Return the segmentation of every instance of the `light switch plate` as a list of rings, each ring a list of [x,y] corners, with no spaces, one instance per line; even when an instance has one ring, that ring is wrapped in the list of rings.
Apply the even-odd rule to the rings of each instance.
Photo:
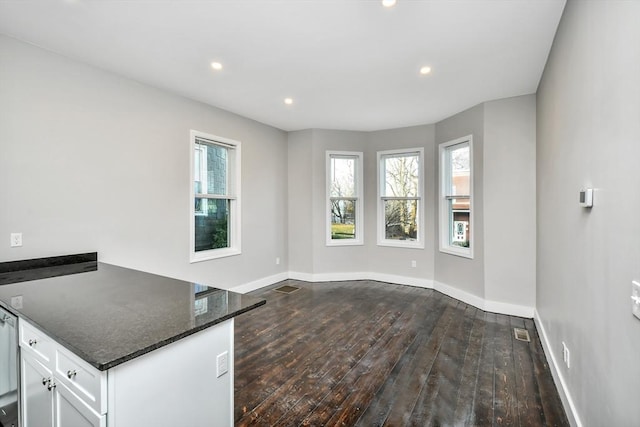
[[[228,352],[225,351],[217,356],[217,364],[216,362],[217,370],[217,377],[219,377],[228,372]]]
[[[632,293],[631,297],[632,301],[632,309],[633,315],[639,319],[640,319],[640,283],[637,281],[632,281]]]

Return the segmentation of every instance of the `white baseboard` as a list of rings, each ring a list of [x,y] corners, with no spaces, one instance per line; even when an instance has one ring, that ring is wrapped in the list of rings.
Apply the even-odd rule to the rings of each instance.
[[[434,289],[447,295],[451,297],[461,301],[474,306],[480,309],[484,310],[485,302],[483,298],[459,289],[455,287],[445,284],[441,282],[435,281],[434,284]]]
[[[530,307],[507,303],[488,300],[446,284],[427,279],[373,272],[350,272],[324,273],[316,274],[291,271],[281,273],[231,288],[233,292],[246,293],[288,279],[300,280],[310,282],[346,281],[353,280],[372,280],[396,284],[413,286],[436,290],[461,301],[474,306],[485,311],[528,318],[534,318],[534,308]]]
[[[434,288],[434,284],[433,280],[427,279],[423,279],[411,277],[394,275],[390,275],[381,273],[375,273],[369,273],[368,280],[373,280],[392,283],[398,284],[418,287],[432,289]]]
[[[451,297],[459,300],[482,310],[495,313],[528,318],[533,318],[534,312],[534,308],[532,307],[525,306],[502,302],[487,300],[478,296],[459,289],[455,287],[436,281],[433,288]]]
[[[361,272],[325,273],[319,274],[305,273],[290,271],[289,276],[290,279],[299,280],[310,282],[344,281],[355,280],[366,280],[364,277],[368,274]]]
[[[241,293],[247,293],[261,288],[267,286],[280,282],[289,278],[289,272],[283,272],[274,275],[263,278],[241,285],[228,289],[234,292]]]
[[[502,302],[493,301],[489,300],[485,300],[485,306],[484,310],[495,313],[504,314],[521,317],[528,318],[530,319],[534,317],[534,307],[525,306],[514,304]]]
[[[546,357],[549,363],[554,380],[558,389],[559,394],[565,409],[569,409],[567,416],[571,425],[575,427],[583,427],[579,415],[565,381],[554,354],[542,321],[537,310],[534,310],[534,319],[540,338],[541,343],[544,349]]]
[[[289,272],[289,278],[297,280],[301,280],[311,282],[342,281],[357,280],[372,280],[419,287],[428,288],[433,288],[433,281],[431,280],[404,276],[394,275],[372,272],[353,272],[331,273],[325,273],[315,274],[296,272]]]

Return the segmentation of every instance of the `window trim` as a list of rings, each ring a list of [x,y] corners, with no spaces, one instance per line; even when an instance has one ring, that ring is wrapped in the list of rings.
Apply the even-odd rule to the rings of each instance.
[[[425,221],[424,196],[424,147],[377,151],[377,245],[381,246],[405,248],[420,249],[425,249],[425,240],[424,225]],[[392,197],[382,197],[382,190],[385,184],[384,177],[381,172],[383,168],[383,161],[385,157],[396,155],[401,155],[418,154],[419,158],[418,198],[418,217],[417,221],[418,231],[416,240],[410,241],[387,239],[385,237],[384,222],[385,224],[384,199],[395,199]]]
[[[363,152],[339,151],[330,151],[326,151],[325,162],[325,197],[326,201],[325,210],[325,226],[326,246],[356,246],[364,244],[364,215],[363,170]],[[352,198],[347,199],[356,199],[355,230],[356,239],[331,239],[331,159],[333,156],[338,157],[352,157],[356,158],[355,171],[355,187],[356,195]]]
[[[473,135],[469,135],[439,144],[439,193],[438,197],[439,209],[439,252],[471,259],[474,259],[474,249],[476,244],[474,237],[475,226],[474,219],[474,173],[473,150]],[[453,245],[449,243],[449,197],[446,192],[449,176],[449,169],[446,163],[446,152],[450,147],[467,143],[469,147],[469,166],[470,170],[469,195],[469,240],[471,243],[469,248],[462,247]]]
[[[220,137],[191,129],[190,134],[189,154],[190,162],[189,175],[190,201],[189,206],[190,228],[189,249],[190,263],[193,263],[242,254],[241,253],[241,150],[241,142],[227,138]],[[233,149],[233,159],[229,161],[229,178],[231,185],[231,193],[221,197],[211,197],[215,198],[222,198],[229,201],[229,230],[230,238],[229,247],[225,248],[210,249],[205,251],[195,251],[195,201],[196,195],[194,186],[195,160],[195,147],[197,138],[210,143]]]

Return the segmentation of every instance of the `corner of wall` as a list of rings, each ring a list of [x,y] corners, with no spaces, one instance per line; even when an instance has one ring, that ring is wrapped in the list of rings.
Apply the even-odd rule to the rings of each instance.
[[[554,354],[545,329],[544,324],[536,308],[534,311],[534,321],[539,334],[540,340],[545,353],[546,358],[549,363],[550,369],[564,407],[569,409],[567,416],[571,425],[577,427],[582,427],[582,423],[578,412],[573,400],[566,382],[562,374]]]

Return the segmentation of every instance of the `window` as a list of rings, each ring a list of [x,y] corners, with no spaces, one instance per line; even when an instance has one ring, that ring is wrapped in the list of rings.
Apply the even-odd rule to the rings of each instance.
[[[326,241],[328,246],[348,245],[363,245],[362,231],[363,227],[362,185],[362,153],[354,152],[338,152],[328,151],[326,159],[327,165],[327,236]]]
[[[241,143],[191,130],[191,218],[190,261],[194,262],[238,254],[240,253],[240,144]]]
[[[468,136],[439,145],[440,161],[440,251],[466,257],[473,258],[473,224],[472,209],[473,205],[472,154],[472,137]]]
[[[423,180],[422,176],[423,160],[423,148],[405,150],[398,150],[378,152],[378,245],[423,248]]]

